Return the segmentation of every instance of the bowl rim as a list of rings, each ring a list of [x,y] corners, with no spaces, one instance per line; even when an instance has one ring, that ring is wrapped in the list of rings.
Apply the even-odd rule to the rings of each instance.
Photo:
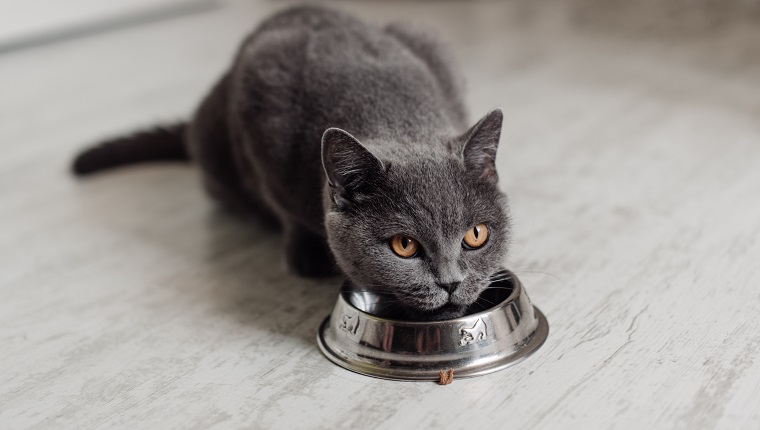
[[[347,306],[363,315],[366,318],[396,325],[406,325],[413,326],[424,325],[424,326],[449,324],[463,322],[467,322],[476,317],[482,317],[512,302],[522,294],[522,283],[512,270],[502,269],[495,273],[504,272],[509,274],[510,278],[498,282],[510,281],[513,286],[511,293],[502,301],[484,310],[452,319],[433,321],[410,321],[384,318],[358,308],[350,301],[345,297],[351,293],[347,288],[350,285],[347,279],[340,288],[338,300],[344,301]]]
[[[329,314],[318,327],[316,339],[318,347],[324,356],[331,362],[343,369],[361,375],[380,379],[403,382],[437,381],[439,369],[431,370],[400,371],[385,367],[367,363],[356,362],[337,351],[325,340],[325,335],[329,329],[331,316]],[[536,307],[531,305],[537,320],[537,325],[528,343],[512,354],[507,355],[487,365],[465,370],[458,369],[456,375],[458,379],[488,375],[513,366],[523,361],[532,355],[545,344],[549,333],[548,321],[542,312]]]

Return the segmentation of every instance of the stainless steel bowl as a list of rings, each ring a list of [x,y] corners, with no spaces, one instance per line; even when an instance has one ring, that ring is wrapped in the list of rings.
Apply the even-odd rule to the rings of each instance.
[[[456,319],[431,322],[415,322],[387,319],[380,316],[387,307],[381,297],[368,293],[352,292],[349,285],[344,285],[332,313],[321,325],[317,335],[319,347],[326,357],[341,367],[364,375],[395,380],[438,380],[440,370],[454,369],[455,378],[478,376],[503,369],[527,357],[543,344],[548,334],[548,323],[543,314],[532,305],[519,279],[510,272],[505,272],[504,280],[492,284],[481,297],[480,304],[499,303],[491,308]]]

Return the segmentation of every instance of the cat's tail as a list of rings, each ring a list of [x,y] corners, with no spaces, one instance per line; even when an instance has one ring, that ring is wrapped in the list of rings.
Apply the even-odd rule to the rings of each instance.
[[[186,124],[182,123],[170,126],[158,127],[105,141],[93,147],[86,149],[77,155],[72,165],[73,173],[80,176],[119,166],[140,163],[150,161],[189,161],[189,155],[184,142]]]

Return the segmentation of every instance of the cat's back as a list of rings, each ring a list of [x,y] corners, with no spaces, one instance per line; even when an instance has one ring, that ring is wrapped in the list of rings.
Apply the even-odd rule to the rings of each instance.
[[[317,7],[301,6],[278,13],[264,22],[247,40],[240,51],[233,75],[243,109],[252,120],[266,116],[268,123],[286,122],[291,126],[297,123],[306,133],[319,134],[328,126],[342,127],[359,135],[378,135],[402,128],[414,129],[416,124],[423,124],[427,127],[447,127],[452,95],[445,92],[453,85],[449,82],[442,82],[441,74],[431,69],[430,58],[435,52],[419,52],[395,32],[369,24],[346,13]],[[434,58],[440,67],[448,67],[444,59]]]
[[[377,27],[341,12],[313,7],[297,7],[278,14],[264,21],[243,44],[229,76],[228,96],[230,113],[227,119],[235,149],[245,161],[246,177],[254,184],[256,191],[273,210],[320,234],[324,235],[322,191],[325,178],[320,155],[322,134],[328,127],[339,127],[359,138],[381,138],[393,145],[403,145],[437,133],[444,133],[464,117],[462,100],[444,78],[451,75],[443,58],[437,56],[433,45],[399,29]]]

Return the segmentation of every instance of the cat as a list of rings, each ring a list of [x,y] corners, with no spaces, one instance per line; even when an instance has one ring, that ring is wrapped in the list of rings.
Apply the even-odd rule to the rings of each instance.
[[[199,165],[206,190],[222,203],[250,208],[282,225],[286,266],[294,273],[305,276],[322,276],[342,273],[356,289],[388,295],[408,320],[440,320],[462,316],[489,284],[489,278],[503,267],[510,239],[510,223],[506,196],[499,188],[495,161],[503,120],[502,110],[496,108],[469,128],[460,77],[446,51],[434,37],[402,25],[375,26],[342,12],[307,5],[284,10],[265,20],[243,42],[230,69],[225,72],[188,122],[110,140],[79,153],[72,166],[75,175],[85,175],[112,167],[154,160],[184,160]]]
[[[460,346],[468,345],[482,340],[486,338],[487,334],[487,329],[485,324],[481,318],[479,318],[472,327],[464,327],[460,328],[459,332],[462,337],[459,343]]]

